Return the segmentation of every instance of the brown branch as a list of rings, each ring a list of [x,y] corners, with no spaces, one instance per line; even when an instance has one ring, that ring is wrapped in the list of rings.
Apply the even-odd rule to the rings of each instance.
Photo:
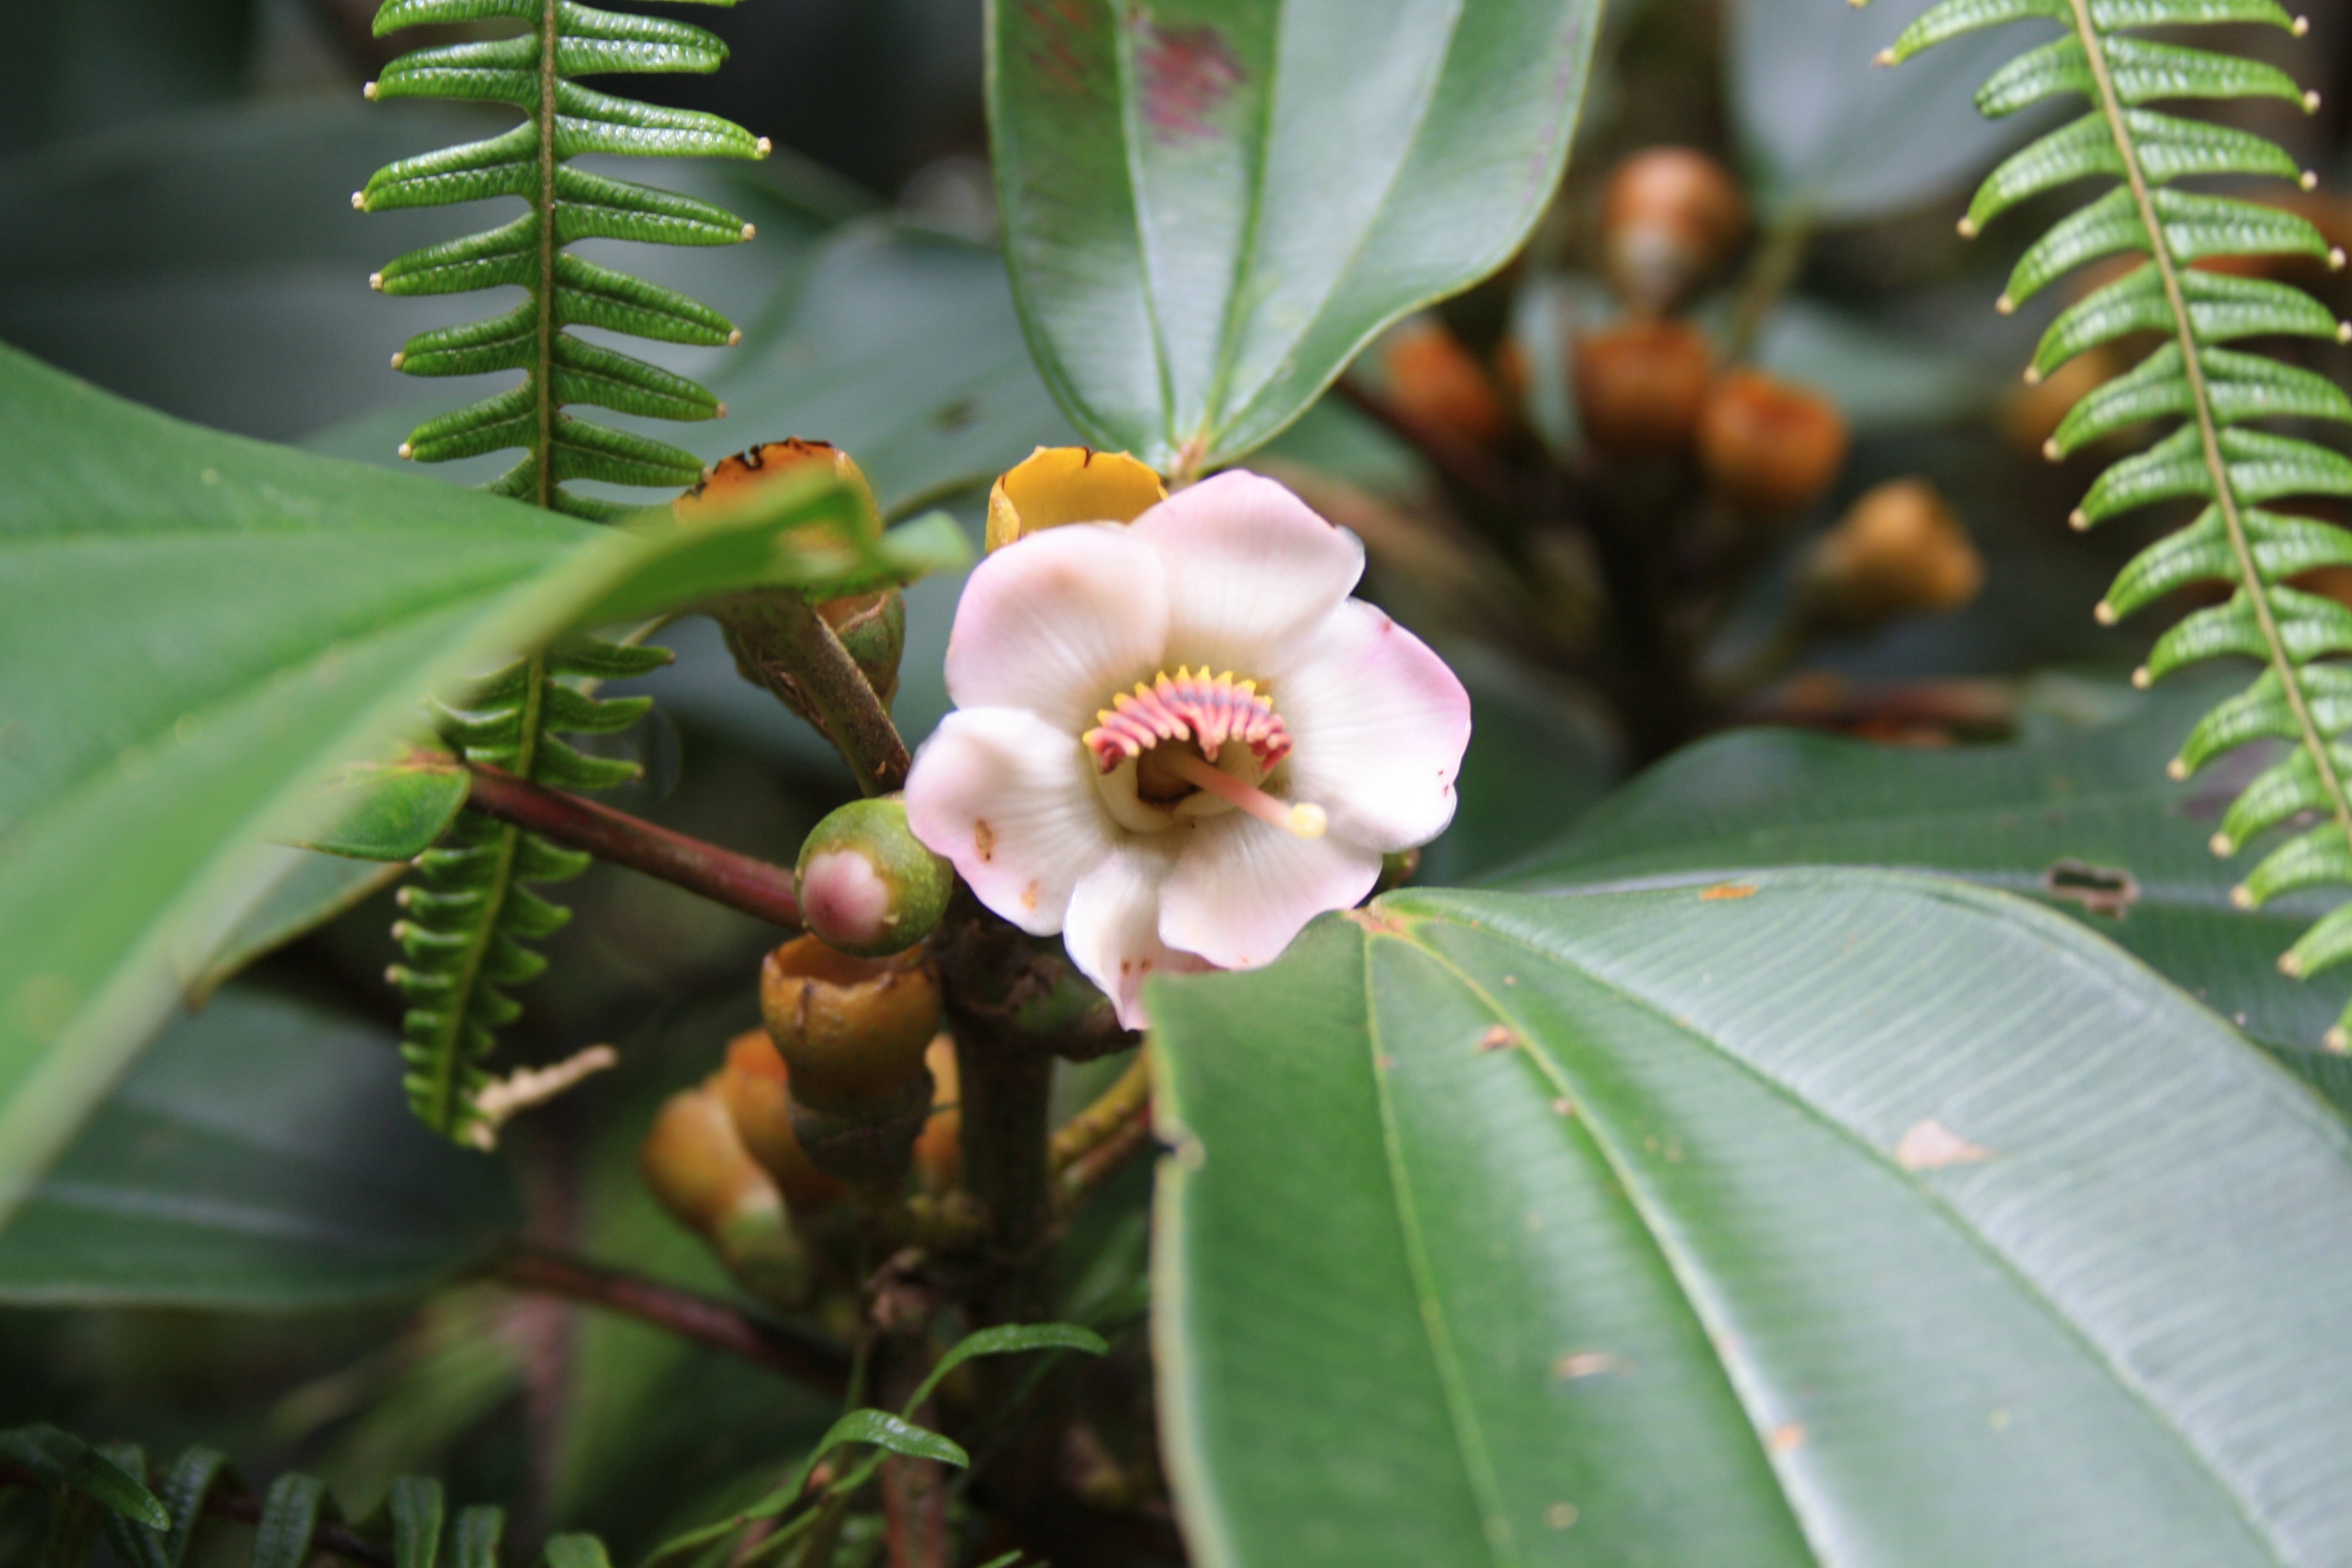
[[[492,765],[468,764],[473,782],[467,806],[489,816],[541,835],[555,842],[656,878],[721,904],[787,929],[798,930],[803,923],[791,869],[709,844],[581,797],[545,788]]]
[[[373,1568],[395,1568],[392,1549],[340,1523],[327,1522],[318,1525],[312,1539],[312,1552],[336,1556]],[[209,1516],[248,1524],[257,1523],[263,1511],[264,1500],[254,1494],[216,1489],[205,1495],[203,1510]],[[14,1486],[47,1489],[44,1482],[32,1472],[7,1461],[0,1461],[0,1489]],[[147,1484],[148,1478],[141,1477],[142,1484]]]
[[[629,1316],[706,1346],[729,1352],[803,1383],[832,1398],[844,1397],[849,1386],[850,1359],[838,1346],[788,1328],[752,1318],[724,1301],[568,1256],[531,1247],[520,1247],[500,1258],[491,1268],[492,1278],[515,1289],[554,1295]]]

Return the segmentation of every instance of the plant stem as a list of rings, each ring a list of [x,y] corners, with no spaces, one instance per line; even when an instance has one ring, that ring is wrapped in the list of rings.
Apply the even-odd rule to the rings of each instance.
[[[492,765],[470,764],[469,808],[556,842],[659,879],[719,903],[790,930],[803,925],[792,869],[710,845],[582,797],[538,785]]]
[[[1734,363],[1747,360],[1774,307],[1798,279],[1813,236],[1813,223],[1801,215],[1780,219],[1766,234],[1738,288],[1725,348],[1725,360]]]
[[[338,1557],[374,1568],[395,1568],[392,1549],[338,1523],[320,1523],[312,1539],[312,1553]],[[205,1494],[203,1511],[212,1517],[249,1524],[258,1522],[263,1510],[263,1499],[248,1492],[234,1492],[217,1489]],[[47,1489],[37,1477],[10,1462],[0,1459],[0,1488],[16,1487]],[[142,1477],[142,1485],[150,1479]]]
[[[2108,124],[2173,318],[2204,460],[2243,591],[2252,605],[2271,668],[2276,675],[2297,727],[2296,738],[2312,760],[2334,821],[2348,844],[2352,844],[2352,805],[2282,635],[2247,533],[2223,453],[2200,355],[2201,351],[2181,284],[2179,268],[2125,119],[2125,111],[2087,0],[2070,0],[2074,25],[2093,75],[2100,110]]]
[[[884,703],[839,637],[813,605],[788,592],[739,595],[711,611],[775,696],[813,720],[848,763],[862,794],[871,797],[902,788],[910,763],[908,752]]]
[[[960,1085],[961,1146],[967,1186],[988,1210],[992,1247],[1004,1272],[973,1305],[979,1322],[1026,1321],[1043,1309],[1044,1291],[1036,1255],[1051,1217],[1051,1183],[1047,1162],[1048,1113],[1054,1057],[1004,1034],[963,1026],[956,1030]]]
[[[1151,1067],[1148,1052],[1139,1051],[1124,1073],[1098,1098],[1054,1133],[1049,1147],[1049,1167],[1057,1177],[1120,1131],[1123,1126],[1149,1106],[1152,1084]]]
[[[542,0],[540,32],[538,126],[539,147],[537,339],[533,375],[535,424],[531,453],[535,461],[535,500],[542,508],[552,508],[557,487],[552,460],[554,425],[558,411],[552,381],[554,337],[559,329],[555,299],[555,261],[561,244],[556,211],[558,71],[561,9],[559,0]]]
[[[838,1347],[779,1325],[755,1320],[721,1300],[551,1251],[524,1245],[504,1255],[489,1268],[490,1277],[515,1289],[548,1294],[619,1312],[709,1347],[725,1351],[791,1377],[835,1399],[842,1396],[849,1386],[849,1360]]]
[[[1073,1212],[1087,1196],[1105,1184],[1136,1156],[1153,1147],[1153,1126],[1150,1101],[1146,1100],[1097,1144],[1059,1173],[1055,1196],[1062,1213]]]

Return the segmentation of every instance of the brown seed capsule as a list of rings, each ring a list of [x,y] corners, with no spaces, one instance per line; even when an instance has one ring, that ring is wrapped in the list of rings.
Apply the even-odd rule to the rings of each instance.
[[[1693,437],[1712,370],[1712,352],[1703,334],[1681,322],[1635,322],[1580,338],[1574,346],[1573,373],[1579,409],[1586,432],[1596,447],[1621,457],[1660,456],[1686,448]]]
[[[1919,479],[1906,479],[1881,485],[1864,495],[1835,527],[1813,545],[1804,571],[1804,590],[1810,612],[1824,623],[1860,630],[1903,616],[1943,613],[1971,603],[1983,584],[1984,563],[1958,516],[1932,486]]]
[[[1039,447],[1027,458],[1001,476],[992,487],[989,502],[985,548],[991,552],[1045,529],[1077,522],[1129,522],[1167,496],[1160,474],[1125,452],[1101,452],[1087,447]]]
[[[1818,393],[1743,367],[1727,371],[1709,385],[1698,419],[1698,455],[1710,489],[1737,510],[1762,517],[1787,517],[1811,507],[1825,493],[1842,468],[1850,441],[1846,422],[1836,407]]]
[[[904,1185],[914,1142],[924,1128],[931,1088],[923,1058],[939,1026],[940,1002],[936,969],[921,947],[885,958],[860,958],[834,950],[814,936],[804,936],[772,951],[762,966],[761,986],[762,1018],[791,1074],[793,1130],[810,1159],[825,1173],[871,1194],[892,1195]]]
[[[864,500],[863,511],[876,534],[880,531],[880,513],[870,485],[856,462],[828,442],[794,437],[751,447],[713,466],[698,483],[672,501],[673,513],[684,521],[728,510],[761,486],[785,475],[803,471],[810,465],[826,465]]]
[[[704,1238],[740,1280],[765,1299],[790,1305],[806,1298],[809,1270],[779,1189],[747,1152],[723,1100],[707,1086],[674,1094],[663,1106],[639,1151],[640,1170],[651,1193],[677,1221]]]
[[[1475,445],[1499,445],[1510,432],[1512,417],[1493,380],[1442,321],[1425,315],[1402,324],[1391,334],[1382,353],[1382,363],[1389,402],[1412,423]]]
[[[1605,268],[1614,289],[1629,308],[1640,312],[1664,312],[1687,300],[1729,257],[1747,227],[1747,212],[1739,189],[1722,165],[1704,153],[1686,148],[1660,146],[1632,156],[1612,171],[1604,196],[1602,228]]]
[[[730,1042],[725,1065],[709,1082],[729,1111],[745,1150],[775,1183],[793,1214],[805,1215],[839,1199],[845,1192],[842,1184],[818,1169],[800,1145],[792,1125],[788,1068],[763,1027],[741,1034]]]

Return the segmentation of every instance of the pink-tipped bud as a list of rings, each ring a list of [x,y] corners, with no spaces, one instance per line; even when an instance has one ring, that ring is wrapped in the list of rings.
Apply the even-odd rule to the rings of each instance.
[[[917,840],[909,830],[903,798],[894,797],[853,802],[830,814],[805,839],[795,870],[798,897],[810,931],[834,948],[861,956],[877,957],[905,951],[928,937],[944,913],[955,883],[952,867]]]

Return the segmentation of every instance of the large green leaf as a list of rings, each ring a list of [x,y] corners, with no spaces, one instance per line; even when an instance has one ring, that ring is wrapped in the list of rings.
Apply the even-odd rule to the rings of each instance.
[[[1549,199],[1565,160],[1598,27],[1598,0],[1178,0],[1146,7],[1112,0],[991,0],[989,99],[1008,257],[1033,351],[1071,419],[1097,445],[1126,448],[1169,470],[1228,461],[1267,439],[1297,416],[1374,333],[1409,310],[1474,283],[1511,256]]]
[[[598,531],[475,492],[201,431],[123,404],[13,353],[0,351],[0,1205],[4,1216],[173,997],[173,959],[197,952],[267,889],[259,839],[337,764],[366,756],[410,724],[423,696],[573,626],[617,621],[754,582],[814,582],[841,568],[841,552],[787,546],[788,530],[827,520],[848,529],[856,503],[833,485],[786,490],[772,511],[686,531],[658,521],[642,531]]]
[[[393,1031],[239,987],[175,1023],[131,1072],[0,1235],[0,1303],[175,1305],[274,1310],[310,1307],[425,1286],[467,1262],[519,1224],[521,1213],[501,1167],[449,1146],[408,1116],[399,1088],[401,1067]]]
[[[2185,680],[2112,726],[2054,731],[2024,744],[1941,750],[1886,747],[1789,731],[1739,731],[1685,750],[1616,792],[1538,857],[1502,874],[1503,884],[1532,892],[1805,863],[1880,866],[1944,873],[2036,898],[2081,918],[2303,1068],[2352,1080],[2320,1047],[2348,983],[2288,981],[2274,963],[2310,921],[2315,895],[2247,913],[2231,907],[2229,889],[2260,855],[2217,860],[2205,845],[2242,777],[2229,769],[2176,784],[2163,771],[2191,723],[2228,684]]]
[[[2352,1297],[2352,1134],[2311,1092],[2193,1003],[2081,927],[2021,900],[1955,882],[1850,869],[1788,869],[1718,883],[1573,897],[1414,892],[1319,922],[1269,970],[1152,984],[1170,1160],[1162,1169],[1155,1325],[1171,1471],[1198,1560],[1220,1568],[1559,1563],[2276,1568],[2352,1557],[2352,1363],[2340,1350]]]

